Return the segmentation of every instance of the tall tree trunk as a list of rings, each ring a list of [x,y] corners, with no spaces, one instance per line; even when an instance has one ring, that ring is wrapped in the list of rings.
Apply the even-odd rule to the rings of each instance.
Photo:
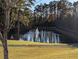
[[[17,40],[19,40],[20,34],[20,23],[19,18],[20,20],[19,15],[20,17],[20,12],[18,10],[18,16],[17,23],[18,21],[17,26]]]

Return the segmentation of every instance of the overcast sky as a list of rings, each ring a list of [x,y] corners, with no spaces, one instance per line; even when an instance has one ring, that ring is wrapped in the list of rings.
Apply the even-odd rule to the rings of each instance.
[[[39,4],[42,3],[42,4],[45,3],[49,3],[50,1],[54,1],[54,0],[36,0],[35,4],[36,5],[32,6],[32,10],[34,10],[34,7]],[[79,0],[67,0],[69,1],[73,3],[74,2]],[[56,0],[55,1],[59,1],[60,0]]]

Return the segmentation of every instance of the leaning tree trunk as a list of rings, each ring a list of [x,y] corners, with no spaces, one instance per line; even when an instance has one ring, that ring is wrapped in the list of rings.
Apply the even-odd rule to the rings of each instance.
[[[4,10],[5,14],[5,22],[4,23],[5,25],[3,33],[3,43],[2,41],[4,52],[4,59],[9,59],[8,56],[8,51],[7,38],[7,34],[9,29],[10,23],[9,24],[10,20],[10,9],[8,8]]]
[[[3,36],[4,36],[2,44],[3,44],[4,54],[4,59],[8,59],[8,50],[7,39],[7,32],[5,30]]]
[[[0,39],[2,43],[4,54],[4,59],[8,59],[8,51],[7,40],[7,32],[4,32],[3,36],[1,32],[0,33]]]

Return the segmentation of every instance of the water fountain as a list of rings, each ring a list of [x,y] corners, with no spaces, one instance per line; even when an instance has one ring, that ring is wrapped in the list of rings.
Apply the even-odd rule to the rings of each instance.
[[[41,42],[54,43],[59,43],[60,41],[59,34],[55,33],[51,31],[42,31],[44,30],[40,31],[39,31],[37,27],[35,30],[36,31],[31,30],[23,36],[27,41],[37,42]]]
[[[39,42],[39,32],[38,27],[35,32],[35,38],[36,42]]]

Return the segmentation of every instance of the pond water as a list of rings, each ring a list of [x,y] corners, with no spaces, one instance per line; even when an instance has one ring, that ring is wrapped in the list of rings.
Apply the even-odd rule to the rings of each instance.
[[[35,42],[41,42],[54,43],[59,43],[60,41],[60,39],[59,34],[55,33],[51,31],[43,31],[42,29],[40,32],[38,28],[34,30],[31,30],[22,36],[22,40],[30,41]]]

